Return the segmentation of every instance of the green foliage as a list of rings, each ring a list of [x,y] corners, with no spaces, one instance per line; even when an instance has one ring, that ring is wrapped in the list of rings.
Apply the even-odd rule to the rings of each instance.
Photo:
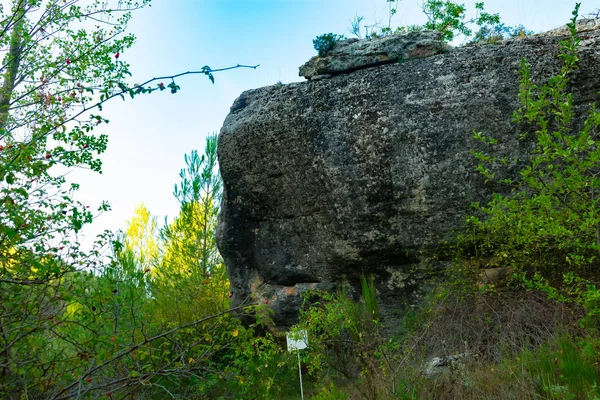
[[[337,42],[341,40],[345,39],[343,35],[339,35],[331,33],[328,33],[317,36],[313,41],[314,48],[318,53],[319,56],[323,56],[334,48]]]
[[[596,335],[600,330],[600,289],[595,285],[590,283],[588,279],[581,278],[572,271],[562,273],[562,281],[558,282],[554,281],[552,283],[538,272],[534,273],[533,276],[528,276],[525,272],[515,273],[514,279],[522,285],[525,289],[539,291],[546,294],[550,300],[556,301],[562,303],[573,303],[578,305],[586,312],[580,322],[581,326],[591,333]]]
[[[165,85],[148,86],[153,80],[140,85],[128,85],[129,64],[122,58],[135,39],[125,31],[132,12],[149,4],[149,0],[133,1],[67,1],[14,0],[0,8],[0,47],[3,51],[0,96],[0,398],[96,398],[110,395],[164,397],[174,390],[182,395],[198,393],[199,371],[214,364],[234,343],[232,332],[240,323],[225,309],[228,301],[226,293],[220,296],[221,309],[213,314],[199,313],[185,324],[171,325],[158,317],[157,297],[153,297],[154,276],[150,273],[159,260],[159,242],[155,235],[156,225],[148,210],[140,208],[125,235],[102,234],[91,251],[82,251],[76,234],[95,217],[96,210],[73,199],[79,185],[66,183],[66,175],[73,166],[100,172],[102,163],[97,156],[107,149],[107,135],[95,133],[108,122],[101,114],[103,104],[116,97],[134,96],[162,90]],[[173,76],[168,86],[174,94],[178,89]],[[205,67],[199,72],[213,79],[211,68]],[[97,213],[109,210],[109,204],[103,203],[97,207]]]
[[[423,25],[425,29],[441,32],[444,41],[450,42],[459,34],[469,37],[473,32],[469,26],[471,23],[480,26],[500,24],[500,18],[498,14],[490,14],[484,11],[484,2],[475,3],[475,8],[478,14],[474,19],[466,20],[466,8],[464,4],[460,4],[447,0],[429,0],[422,4],[422,9],[429,20]]]
[[[185,156],[186,168],[180,171],[181,183],[175,186],[174,194],[180,204],[179,214],[171,224],[165,224],[161,231],[162,244],[161,249],[161,258],[153,272],[154,279],[151,286],[157,305],[157,318],[176,324],[192,321],[198,317],[224,311],[229,305],[229,286],[223,262],[217,250],[215,237],[218,209],[222,187],[221,179],[217,169],[217,137],[213,135],[206,139],[205,153],[200,156],[196,150]]]
[[[291,379],[286,374],[294,368],[281,368],[289,359],[272,336],[257,338],[252,327],[242,327],[235,313],[256,312],[260,324],[267,318],[267,306],[255,307],[248,303],[230,310],[227,282],[214,243],[214,205],[207,203],[208,214],[203,214],[201,207],[183,207],[181,213],[188,212],[198,214],[202,223],[212,221],[204,230],[194,226],[180,232],[174,228],[163,242],[157,236],[154,219],[144,206],[138,208],[125,233],[111,239],[112,249],[105,262],[88,272],[71,269],[42,285],[20,285],[2,293],[4,345],[10,357],[0,388],[2,398],[17,393],[27,393],[35,398],[124,396],[133,395],[145,398],[161,398],[175,394],[179,398],[216,398],[233,394],[256,398],[253,393],[264,393],[264,398],[276,398],[290,387],[275,383]],[[192,168],[193,174],[182,173],[181,195],[190,182],[200,182],[200,203],[209,193],[212,199],[219,197],[219,190],[204,190],[221,184],[215,169]],[[208,138],[206,159],[216,152],[215,138]],[[182,241],[181,254],[171,249],[173,240]],[[164,267],[164,255],[168,255],[169,268]],[[10,313],[21,318],[10,322]],[[194,260],[186,258],[185,254],[194,254]],[[212,257],[203,257],[204,251]],[[203,172],[201,179],[195,174]]]
[[[75,1],[9,1],[0,11],[0,46],[4,55],[1,69],[0,108],[0,302],[3,311],[0,326],[0,343],[1,363],[0,398],[22,393],[35,398],[79,378],[89,362],[87,354],[92,346],[102,347],[95,316],[100,308],[89,300],[96,292],[97,270],[103,246],[111,241],[109,235],[102,235],[93,251],[83,252],[76,239],[76,234],[94,218],[94,210],[73,199],[79,184],[66,185],[65,171],[75,166],[101,171],[101,161],[96,157],[106,149],[107,136],[94,131],[108,121],[100,115],[88,114],[99,103],[98,91],[112,91],[130,75],[128,63],[119,60],[120,53],[132,46],[134,36],[125,33],[132,11],[148,5],[148,1],[100,1],[82,5]],[[96,207],[100,213],[110,208],[105,202]],[[94,30],[83,29],[87,23],[99,24]]]
[[[57,167],[65,167],[63,171],[75,166],[101,171],[101,162],[96,156],[106,150],[107,135],[94,135],[94,130],[108,121],[99,115],[86,115],[99,101],[94,92],[122,81],[129,75],[129,65],[115,58],[116,54],[130,47],[135,38],[124,33],[132,11],[149,3],[125,1],[114,4],[103,2],[83,7],[73,2],[62,5],[58,2],[17,1],[2,10],[0,17],[0,46],[5,52],[2,69],[2,87],[0,91],[0,254],[3,281],[43,281],[49,277],[59,276],[58,259],[70,265],[84,264],[89,268],[88,257],[69,239],[94,218],[94,210],[74,200],[73,196],[79,186],[75,184],[67,187],[64,173],[57,173]],[[91,18],[105,19],[107,23],[94,30],[76,29],[71,26]],[[110,208],[102,203],[96,211],[101,212]],[[115,18],[106,11],[111,8],[120,16]],[[62,35],[53,35],[59,29]]]
[[[359,38],[361,38],[361,24],[363,20],[364,22],[364,17],[362,16],[356,15],[350,22],[351,26],[350,27],[350,33],[351,33]],[[367,35],[368,37],[368,31],[367,33],[366,37]]]
[[[129,222],[123,239],[123,243],[126,249],[130,251],[135,258],[136,262],[141,270],[149,269],[155,265],[159,256],[159,246],[157,238],[157,225],[156,218],[152,216],[149,210],[142,204],[136,208],[133,219]]]
[[[483,2],[475,3],[476,15],[472,18],[467,17],[467,9],[465,5],[449,0],[426,0],[420,5],[428,21],[422,25],[411,25],[392,28],[392,19],[398,12],[398,0],[385,0],[388,4],[388,23],[383,28],[380,24],[364,25],[364,36],[361,32],[361,25],[365,18],[357,15],[351,22],[350,32],[359,38],[371,38],[380,37],[392,34],[426,30],[432,30],[442,33],[442,40],[449,43],[459,36],[464,36],[469,44],[483,43],[488,44],[496,43],[510,37],[531,35],[533,32],[526,29],[521,25],[517,27],[509,27],[502,23],[498,14],[491,14],[485,11]],[[473,26],[479,27],[478,31],[473,35]]]
[[[500,181],[512,192],[509,196],[497,195],[486,206],[477,206],[485,218],[470,217],[468,221],[480,237],[482,246],[510,266],[523,269],[533,269],[554,280],[561,280],[561,271],[567,269],[581,273],[588,273],[597,268],[600,249],[600,150],[597,145],[600,125],[600,113],[593,104],[583,125],[579,127],[574,119],[573,95],[567,91],[569,79],[578,66],[577,48],[580,40],[576,35],[576,12],[569,26],[572,35],[561,43],[563,65],[559,73],[540,86],[533,83],[529,67],[524,59],[521,63],[521,86],[520,95],[521,107],[514,113],[514,121],[527,129],[521,134],[521,139],[534,141],[535,149],[516,179],[505,178]],[[496,180],[501,169],[516,163],[510,156],[501,157],[482,152],[474,152],[475,157],[479,160],[478,170],[489,180]],[[493,146],[498,141],[476,132],[475,139]]]
[[[218,209],[222,186],[221,179],[217,169],[217,137],[214,135],[207,137],[204,155],[199,155],[196,150],[185,156],[186,168],[180,171],[181,183],[175,186],[174,194],[180,204],[180,212],[173,222],[164,226],[160,233],[161,239],[160,258],[152,272],[151,290],[156,301],[155,318],[174,325],[190,322],[201,316],[206,316],[223,311],[229,307],[229,286],[223,262],[217,250],[215,237]]]
[[[580,40],[575,29],[579,7],[578,3],[569,24],[570,37],[560,43],[562,66],[558,74],[542,84],[536,84],[526,60],[521,61],[520,108],[513,114],[513,120],[523,131],[520,138],[532,143],[533,151],[527,160],[516,160],[514,155],[480,151],[473,152],[479,163],[477,169],[488,181],[504,185],[504,194],[496,194],[487,205],[474,205],[479,214],[467,218],[469,232],[462,237],[469,246],[468,253],[481,263],[469,262],[474,266],[504,266],[514,273],[511,284],[521,291],[544,293],[552,304],[565,304],[573,310],[583,310],[580,320],[580,337],[562,335],[537,346],[526,347],[519,354],[511,351],[501,364],[488,367],[493,372],[482,379],[475,374],[469,375],[470,385],[485,393],[499,393],[506,398],[511,397],[508,385],[516,385],[521,393],[528,392],[534,398],[570,399],[583,398],[598,398],[598,340],[600,308],[600,291],[593,282],[597,279],[598,256],[600,249],[600,204],[598,198],[600,191],[600,153],[597,146],[600,129],[600,115],[595,104],[591,106],[583,123],[576,123],[573,94],[568,91],[570,78],[577,69],[579,60],[577,52]],[[475,131],[474,138],[485,145],[493,147],[500,143],[496,139]],[[521,168],[517,177],[507,177],[505,170]]]
[[[312,400],[347,400],[350,396],[339,389],[335,385],[331,384],[328,386],[322,386],[319,392],[312,396]]]
[[[200,157],[197,151],[192,151],[190,155],[185,155],[186,168],[180,171],[181,184],[174,187],[174,194],[180,204],[180,214],[171,225],[166,225],[162,230],[161,234],[164,240],[169,243],[165,255],[166,263],[184,265],[194,273],[198,275],[215,274],[222,263],[216,249],[215,233],[222,188],[222,184],[217,165],[217,135],[210,135],[206,141],[205,153]]]
[[[520,37],[524,37],[533,35],[533,31],[527,29],[522,25],[515,27],[511,27],[507,26],[503,23],[498,23],[491,25],[483,25],[475,34],[469,44],[496,44],[508,38]]]
[[[425,2],[422,6],[423,11],[429,20],[423,25],[427,29],[441,32],[445,41],[452,41],[457,33],[467,36],[471,34],[471,30],[467,26],[465,20],[466,7],[462,4],[458,4],[451,1],[433,0]]]
[[[385,366],[383,345],[385,341],[379,319],[373,279],[361,278],[363,297],[360,302],[353,301],[344,290],[334,293],[311,291],[304,294],[304,306],[301,311],[300,322],[291,331],[306,330],[310,345],[302,354],[303,361],[307,363],[309,374],[323,386],[332,380],[341,380],[367,398],[381,398],[381,389],[378,385],[380,368]],[[321,398],[340,398],[326,396],[338,396],[335,392],[325,387],[320,394]]]
[[[362,298],[364,302],[364,308],[370,319],[376,320],[380,317],[379,312],[379,307],[376,298],[376,292],[374,280],[373,276],[369,280],[362,274],[361,279]]]
[[[247,398],[266,399],[296,397],[299,389],[298,385],[297,358],[283,349],[278,338],[269,333],[259,338],[250,330],[245,337],[240,340],[230,366],[224,370],[231,378],[227,383],[227,387],[215,387],[212,398],[218,395],[231,396],[237,398]]]
[[[595,365],[598,361],[598,344],[597,339],[581,339],[578,343],[569,337],[563,336],[533,351],[526,351],[507,361],[499,369],[498,374],[506,373],[516,375],[517,379],[527,382],[530,390],[543,398],[560,399],[591,399],[600,396],[598,389],[599,378],[598,371]]]

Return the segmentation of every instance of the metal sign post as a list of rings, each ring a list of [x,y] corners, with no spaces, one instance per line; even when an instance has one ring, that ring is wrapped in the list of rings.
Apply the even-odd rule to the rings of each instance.
[[[303,387],[302,380],[301,367],[300,356],[300,352],[301,351],[297,350],[298,357],[299,373],[299,377],[301,392],[301,399],[304,400],[303,393]]]
[[[301,391],[301,399],[304,400],[303,393],[302,376],[301,371],[300,350],[308,347],[308,339],[306,330],[302,330],[292,334],[291,332],[286,335],[287,343],[287,347],[289,352],[296,350],[298,356],[299,374],[300,385]]]

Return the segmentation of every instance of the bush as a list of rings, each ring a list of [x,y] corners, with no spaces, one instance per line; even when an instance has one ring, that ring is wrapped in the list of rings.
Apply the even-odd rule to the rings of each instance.
[[[506,26],[504,23],[499,23],[494,25],[487,25],[483,26],[477,31],[472,39],[469,43],[470,45],[477,44],[496,44],[508,38],[532,36],[534,32],[527,29],[522,25],[515,27]]]
[[[310,346],[302,353],[303,360],[307,364],[310,375],[321,382],[335,381],[349,385],[358,393],[366,398],[382,398],[380,385],[381,369],[384,365],[382,346],[385,340],[379,318],[373,279],[368,280],[362,277],[363,297],[360,302],[353,301],[343,289],[336,293],[329,293],[321,291],[313,291],[305,293],[305,302],[300,317],[301,321],[292,331],[304,330],[308,332]],[[323,390],[322,396],[329,390]]]
[[[339,35],[331,33],[328,33],[318,36],[313,40],[313,44],[314,48],[318,53],[319,56],[323,56],[334,48],[337,42],[346,38],[342,35]]]
[[[518,178],[499,180],[511,195],[496,195],[487,205],[478,207],[483,217],[470,217],[468,221],[480,241],[480,248],[508,266],[531,273],[538,272],[554,285],[562,281],[562,273],[569,271],[585,275],[595,274],[599,265],[600,243],[600,148],[599,144],[600,112],[593,103],[583,126],[579,126],[575,118],[573,94],[567,91],[570,78],[577,69],[579,60],[577,50],[580,40],[576,35],[577,8],[572,21],[568,25],[572,35],[561,43],[563,65],[559,73],[541,86],[534,84],[526,60],[521,61],[520,108],[514,113],[514,121],[524,128],[521,139],[533,138],[535,148]],[[496,181],[500,170],[516,165],[510,156],[500,157],[481,152],[474,152],[479,162],[478,170],[490,181]],[[493,146],[497,140],[475,132],[475,139]]]

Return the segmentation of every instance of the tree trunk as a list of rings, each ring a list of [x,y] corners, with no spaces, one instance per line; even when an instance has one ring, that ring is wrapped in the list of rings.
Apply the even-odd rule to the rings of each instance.
[[[20,65],[24,42],[23,37],[25,22],[26,20],[24,2],[20,1],[13,13],[15,21],[11,31],[10,47],[5,59],[4,64],[6,69],[3,75],[3,83],[0,92],[0,138],[7,137],[6,128],[9,116],[11,98],[15,88],[15,84]]]

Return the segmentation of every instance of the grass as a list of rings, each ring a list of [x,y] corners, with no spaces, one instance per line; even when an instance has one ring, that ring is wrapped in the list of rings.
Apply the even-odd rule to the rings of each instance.
[[[442,296],[432,296],[432,301],[425,305],[418,315],[413,314],[407,321],[409,328],[400,329],[402,333],[391,347],[372,354],[373,364],[380,366],[369,372],[376,375],[372,380],[378,387],[370,393],[377,393],[377,399],[550,399],[557,400],[600,399],[600,337],[581,328],[579,324],[583,312],[579,307],[550,301],[543,293],[512,289],[490,293],[481,291],[458,297],[448,293]],[[350,382],[326,380],[322,382],[316,381],[307,398],[320,399],[368,399],[367,395]],[[425,363],[433,357],[442,357],[466,352],[471,355],[446,371],[434,377],[427,377],[423,372]]]

